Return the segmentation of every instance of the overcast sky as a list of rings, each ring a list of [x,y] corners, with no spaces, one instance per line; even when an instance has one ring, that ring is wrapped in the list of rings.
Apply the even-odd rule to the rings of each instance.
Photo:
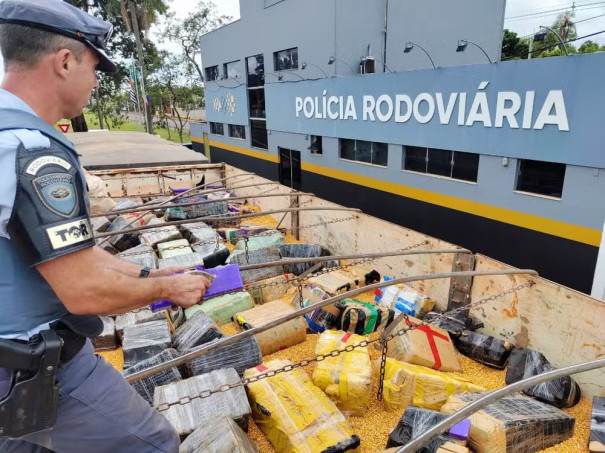
[[[553,0],[507,0],[506,17],[504,27],[516,32],[521,36],[531,35],[542,25],[552,25],[558,14],[572,7],[573,1]],[[605,30],[605,0],[577,0],[575,4],[575,20],[577,24],[578,36],[584,36]],[[221,14],[230,15],[235,19],[239,19],[239,0],[214,0]],[[196,0],[168,0],[171,5],[171,9],[176,12],[178,16],[184,17],[194,9]],[[588,38],[605,45],[605,33]],[[0,81],[3,76],[2,62],[0,57]],[[580,40],[575,45],[582,44]],[[174,50],[169,46],[167,50]]]

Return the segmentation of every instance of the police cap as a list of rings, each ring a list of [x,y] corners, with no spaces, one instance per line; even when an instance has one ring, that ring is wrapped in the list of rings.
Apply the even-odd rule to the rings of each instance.
[[[1,0],[0,5],[0,23],[9,23],[18,24],[40,29],[59,34],[78,40],[86,44],[97,53],[100,59],[98,70],[106,72],[113,72],[117,70],[116,66],[109,58],[104,51],[107,42],[113,31],[113,27],[110,23],[97,18],[61,0]]]

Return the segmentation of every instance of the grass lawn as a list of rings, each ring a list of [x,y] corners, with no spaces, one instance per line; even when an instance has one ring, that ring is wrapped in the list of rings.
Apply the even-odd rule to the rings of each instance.
[[[99,128],[99,123],[97,115],[93,112],[85,111],[85,116],[89,129],[95,129]],[[137,131],[137,125],[134,121],[126,120],[123,124],[117,127],[112,127],[111,131]],[[169,139],[168,134],[168,130],[165,128],[159,128],[156,126],[153,133],[167,140]],[[170,140],[176,143],[181,143],[176,129],[170,127],[170,133],[171,135]],[[190,133],[187,131],[183,131],[183,143],[191,142]],[[145,126],[138,123],[138,131],[145,132]],[[58,123],[69,123],[71,124],[69,120],[62,120]]]

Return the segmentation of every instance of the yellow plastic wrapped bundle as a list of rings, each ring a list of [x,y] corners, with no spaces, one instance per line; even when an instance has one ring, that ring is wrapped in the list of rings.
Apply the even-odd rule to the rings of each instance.
[[[426,367],[398,361],[387,357],[383,393],[383,397],[387,410],[402,412],[410,404],[420,407],[439,411],[450,395],[466,392],[481,392],[486,390],[470,382],[462,377],[436,371]]]
[[[304,371],[300,368],[252,383],[247,386],[248,395],[251,402],[253,419],[269,440],[278,453],[319,453],[327,450],[334,453],[345,452],[357,452],[361,440],[353,432],[352,428],[333,402],[317,387],[313,384]],[[274,360],[245,371],[244,376],[246,378],[262,374],[271,369],[277,369],[292,363],[287,360]]]
[[[312,378],[314,384],[325,392],[328,397],[334,402],[344,415],[362,416],[368,409],[370,400],[371,384],[371,364],[367,347],[362,347],[349,352],[344,352],[336,357],[328,357],[323,361],[319,362],[313,373]],[[340,331],[327,331],[322,333],[317,343],[315,351],[316,354],[326,354],[334,350],[343,350],[349,345],[355,345],[366,339],[365,337]]]

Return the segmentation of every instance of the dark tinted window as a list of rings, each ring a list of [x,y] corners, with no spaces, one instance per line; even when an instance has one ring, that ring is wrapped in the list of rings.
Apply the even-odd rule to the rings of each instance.
[[[323,154],[322,137],[320,136],[313,136],[312,134],[311,139],[311,144],[308,149],[310,150],[312,154]]]
[[[237,125],[229,124],[229,136],[233,138],[241,139],[245,139],[246,137],[245,131],[245,127],[241,125]]]
[[[428,148],[428,160],[427,173],[437,175],[449,177],[453,176],[452,175],[452,158],[453,154],[452,151],[448,151],[436,149],[432,149]]]
[[[263,54],[259,54],[246,59],[247,66],[248,82],[248,87],[255,87],[264,85],[264,58]]]
[[[224,135],[224,127],[222,123],[211,122],[209,123],[210,127],[210,132],[213,134],[220,135]]]
[[[298,69],[298,48],[292,48],[290,49],[283,50],[274,53],[274,65],[275,71],[287,70],[292,69]]]
[[[258,89],[252,89],[248,90],[249,98],[249,107],[250,117],[257,118],[266,118],[265,105],[265,90],[262,88]]]
[[[519,171],[517,185],[517,190],[527,192],[561,198],[562,194],[566,168],[566,164],[528,160],[519,160]]]
[[[452,177],[455,179],[465,180],[467,181],[476,182],[478,178],[479,158],[479,154],[460,152],[454,152],[454,163]]]
[[[388,160],[388,145],[384,143],[372,142],[360,140],[340,139],[340,158],[360,162],[368,163],[376,165],[387,166]]]
[[[340,158],[350,160],[355,160],[355,140],[341,139],[340,142]]]
[[[466,181],[477,182],[479,159],[479,154],[447,150],[410,146],[404,146],[404,155],[403,169],[406,170],[447,177]]]
[[[219,70],[218,66],[213,66],[205,69],[206,81],[213,81],[218,79],[219,77]]]
[[[268,138],[266,126],[266,121],[260,120],[251,120],[251,145],[256,148],[268,149]]]
[[[426,173],[426,168],[427,148],[421,147],[410,146],[406,146],[405,149],[404,170],[416,171],[419,172]]]
[[[240,62],[239,60],[237,61],[230,62],[224,64],[224,75],[228,78],[236,78],[241,77],[241,75],[239,71],[239,66]]]

